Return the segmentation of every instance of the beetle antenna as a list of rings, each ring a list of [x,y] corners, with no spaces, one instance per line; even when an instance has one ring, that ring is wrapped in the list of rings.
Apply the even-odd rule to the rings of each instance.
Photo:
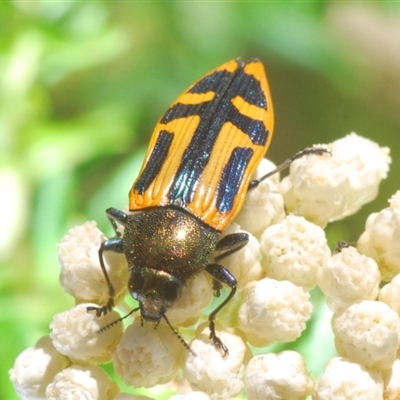
[[[165,314],[162,314],[163,319],[165,320],[168,325],[175,335],[187,350],[194,356],[196,356],[196,355],[185,340],[184,339],[178,332],[170,323],[168,319]]]
[[[133,309],[127,314],[111,322],[99,329],[96,333],[100,334],[101,333],[109,329],[117,324],[121,322],[129,316],[136,311],[137,311],[141,308],[140,307],[136,307],[138,308]]]

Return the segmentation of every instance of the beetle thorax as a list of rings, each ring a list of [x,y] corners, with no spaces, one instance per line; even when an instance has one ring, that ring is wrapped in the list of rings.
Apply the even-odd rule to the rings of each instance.
[[[218,238],[217,232],[183,210],[176,208],[159,207],[146,210],[129,216],[128,222],[125,227],[123,239],[124,252],[126,256],[131,274],[129,289],[133,297],[139,301],[142,309],[142,314],[146,319],[146,310],[149,314],[149,319],[156,319],[157,314],[161,315],[170,305],[177,300],[184,285],[192,278],[206,268],[213,252]]]

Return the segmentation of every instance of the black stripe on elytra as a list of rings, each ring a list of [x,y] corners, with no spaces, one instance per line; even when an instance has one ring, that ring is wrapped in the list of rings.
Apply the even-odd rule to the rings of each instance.
[[[238,147],[234,149],[228,162],[225,166],[221,176],[221,179],[218,186],[217,201],[217,208],[220,213],[228,212],[231,210],[239,189],[244,174],[249,162],[253,155],[253,150],[250,148],[240,148]]]
[[[252,104],[266,104],[265,96],[257,80],[251,76],[244,73],[244,65],[240,64],[238,69],[233,72],[223,70],[214,72],[204,78],[194,85],[189,91],[193,93],[205,93],[213,91],[215,95],[211,100],[196,104],[187,104],[178,103],[172,106],[161,119],[161,123],[166,123],[174,119],[196,115],[200,116],[200,121],[194,133],[190,143],[185,151],[169,192],[170,203],[184,206],[192,201],[197,183],[207,164],[218,136],[224,124],[230,122],[235,125],[248,136],[255,145],[265,145],[269,133],[262,122],[254,120],[241,114],[231,102],[240,93],[244,96],[244,100],[248,101]]]
[[[133,185],[133,189],[137,191],[139,194],[143,195],[160,171],[167,157],[174,136],[175,135],[165,130],[159,131],[159,133],[154,147],[143,171]]]
[[[244,72],[244,68],[245,64],[242,63],[240,67],[236,72],[236,78],[232,86],[232,98],[236,96],[240,96],[248,103],[267,110],[267,103],[266,98],[258,80]],[[205,93],[215,90],[215,84],[221,75],[228,74],[232,74],[226,71],[217,71],[205,77],[194,85],[188,92],[191,93]]]
[[[214,72],[197,82],[188,92],[193,93],[204,94],[211,91],[217,95],[211,100],[198,104],[190,104],[176,103],[168,109],[161,119],[161,123],[167,123],[174,119],[188,117],[197,115],[204,119],[209,120],[214,117],[204,113],[209,106],[209,103],[218,102],[222,100],[229,104],[225,109],[225,115],[223,116],[226,122],[230,122],[235,125],[241,130],[248,135],[254,144],[259,145],[265,145],[268,136],[268,132],[262,122],[253,119],[242,114],[231,102],[236,96],[241,97],[248,103],[267,110],[267,104],[265,95],[258,81],[253,77],[244,73],[244,65],[233,73],[224,70]],[[219,95],[218,91],[225,91],[223,100]],[[230,89],[228,90],[227,83]]]

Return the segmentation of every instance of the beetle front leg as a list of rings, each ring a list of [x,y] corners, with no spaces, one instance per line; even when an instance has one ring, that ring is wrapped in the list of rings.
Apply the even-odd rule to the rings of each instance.
[[[218,242],[215,249],[216,252],[224,252],[216,256],[212,259],[217,262],[226,257],[238,251],[244,247],[248,243],[249,239],[248,233],[236,233],[230,234],[224,237],[220,240]],[[215,297],[220,297],[220,292],[222,288],[222,283],[214,278],[213,280],[213,291]]]
[[[219,255],[214,258],[215,261],[219,261],[224,258],[238,251],[244,247],[248,243],[249,239],[248,233],[236,233],[230,234],[222,238],[216,245],[215,251],[219,252],[224,251],[225,252]]]
[[[114,302],[115,290],[112,284],[105,266],[104,261],[103,255],[104,251],[110,250],[119,253],[123,253],[123,248],[122,239],[118,237],[110,239],[103,242],[102,243],[99,250],[99,255],[100,265],[108,287],[109,298],[106,304],[100,307],[88,307],[87,310],[90,311],[96,311],[97,318],[102,315],[106,315],[114,306]]]
[[[116,237],[106,240],[102,242],[98,252],[99,256],[100,265],[108,287],[109,297],[108,301],[105,305],[98,307],[87,307],[87,311],[95,311],[98,318],[102,315],[106,315],[114,306],[114,302],[115,290],[112,284],[106,269],[104,261],[104,251],[113,251],[119,253],[123,253],[123,244],[122,240],[121,235],[117,230],[118,226],[116,221],[125,226],[128,216],[123,212],[114,208],[110,208],[105,211],[113,227],[116,234]]]
[[[121,237],[121,235],[119,231],[118,232],[118,227],[117,222],[124,226],[126,225],[128,219],[128,215],[122,211],[111,207],[106,210],[106,214],[114,230],[117,237]]]
[[[237,287],[237,282],[235,278],[227,268],[220,264],[210,264],[206,267],[206,271],[213,277],[214,281],[219,283],[228,285],[232,289],[227,297],[215,310],[210,313],[209,318],[210,339],[213,341],[214,346],[218,349],[222,349],[225,357],[230,353],[228,349],[221,340],[216,334],[215,329],[215,325],[214,321],[218,313],[231,299],[235,295]]]

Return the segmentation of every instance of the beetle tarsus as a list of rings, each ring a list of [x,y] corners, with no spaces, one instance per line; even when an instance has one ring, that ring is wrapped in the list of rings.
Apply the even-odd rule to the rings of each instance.
[[[101,317],[101,316],[105,315],[113,309],[114,305],[114,299],[110,297],[105,305],[97,307],[90,306],[86,308],[88,312],[95,311],[97,317]]]
[[[229,351],[228,349],[222,341],[216,334],[215,329],[215,325],[213,321],[210,321],[209,327],[210,331],[209,339],[212,340],[214,346],[217,350],[221,350],[223,354],[223,357],[225,357],[229,355]]]
[[[220,297],[221,293],[221,291],[223,287],[221,283],[214,279],[213,278],[212,285],[212,286],[214,297]]]

